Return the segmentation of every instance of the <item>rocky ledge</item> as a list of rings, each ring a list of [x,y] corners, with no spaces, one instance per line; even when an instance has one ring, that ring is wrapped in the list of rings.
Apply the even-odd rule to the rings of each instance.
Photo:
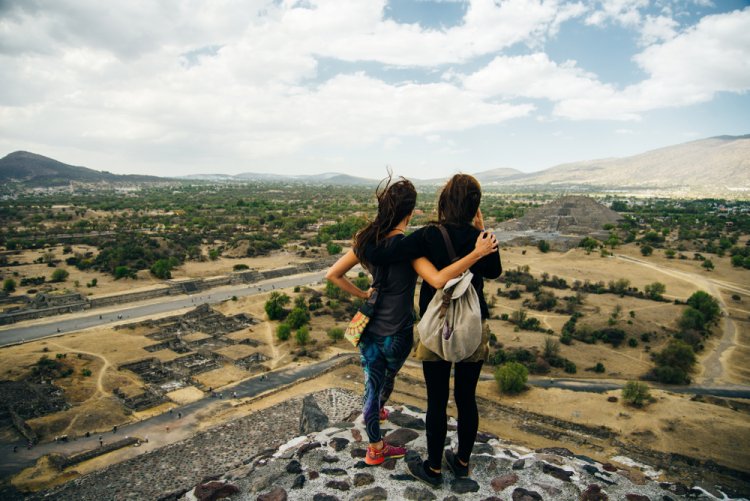
[[[664,501],[684,499],[724,500],[731,499],[718,490],[708,491],[703,488],[659,481],[660,472],[622,457],[617,458],[618,466],[608,463],[603,464],[585,456],[575,454],[564,448],[549,448],[532,451],[506,442],[491,434],[480,432],[471,459],[471,478],[457,479],[445,467],[442,487],[433,490],[408,475],[407,462],[426,456],[426,442],[423,412],[417,408],[396,406],[391,408],[391,417],[383,427],[387,441],[408,447],[409,453],[405,459],[389,460],[377,467],[367,466],[363,460],[367,443],[361,416],[354,412],[349,418],[332,424],[313,398],[307,398],[302,408],[301,429],[307,432],[237,468],[203,482],[181,496],[171,497],[185,501],[206,501],[224,498],[233,500],[282,501],[287,499],[321,501],[350,500],[360,501],[393,500],[502,500],[525,501],[552,500],[601,501],[608,500],[647,501]],[[445,446],[457,447],[456,422],[451,421]]]

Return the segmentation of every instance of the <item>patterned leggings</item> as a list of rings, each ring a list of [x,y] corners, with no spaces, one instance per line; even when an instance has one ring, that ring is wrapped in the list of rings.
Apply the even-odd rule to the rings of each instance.
[[[366,332],[362,337],[359,344],[360,354],[360,359],[365,375],[365,386],[363,406],[363,415],[369,442],[374,443],[381,441],[380,423],[379,419],[380,409],[384,406],[394,387],[395,377],[411,351],[413,344],[413,327],[409,328],[389,336],[382,336]]]

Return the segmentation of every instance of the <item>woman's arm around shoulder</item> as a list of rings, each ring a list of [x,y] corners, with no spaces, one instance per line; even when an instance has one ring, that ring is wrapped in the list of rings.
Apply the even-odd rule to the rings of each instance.
[[[448,266],[438,271],[434,265],[427,258],[422,257],[412,261],[412,265],[419,275],[428,283],[433,287],[437,289],[443,288],[450,279],[455,278],[481,260],[484,256],[491,255],[497,251],[497,241],[494,234],[487,232],[481,232],[478,237],[473,250],[468,254],[462,258]]]
[[[350,294],[363,299],[367,299],[370,295],[370,291],[363,291],[356,286],[346,277],[346,273],[360,262],[353,250],[349,250],[331,266],[327,272],[325,278],[346,292]]]
[[[424,228],[421,228],[404,237],[399,239],[389,246],[377,245],[368,245],[365,249],[365,260],[369,263],[380,266],[402,261],[415,259],[421,256],[425,255],[423,234]]]

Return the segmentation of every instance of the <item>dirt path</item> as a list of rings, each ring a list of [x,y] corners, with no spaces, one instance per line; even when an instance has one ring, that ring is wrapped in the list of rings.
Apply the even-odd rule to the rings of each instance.
[[[104,377],[107,370],[111,364],[107,358],[100,354],[92,352],[74,349],[57,342],[51,342],[50,344],[57,346],[69,352],[86,354],[100,359],[103,361],[103,365],[99,373],[97,380],[97,394],[93,395],[88,400],[92,399],[96,396],[100,398],[112,395],[104,389],[103,382]]]
[[[723,313],[722,324],[722,335],[714,349],[700,362],[704,370],[698,379],[704,384],[713,384],[718,381],[727,382],[724,361],[728,358],[731,351],[737,344],[737,332],[736,327],[729,314],[729,307],[725,302],[719,288],[748,293],[747,290],[727,282],[710,279],[699,274],[675,270],[647,262],[630,256],[616,255],[617,258],[652,269],[663,274],[691,283],[707,292],[716,298]]]

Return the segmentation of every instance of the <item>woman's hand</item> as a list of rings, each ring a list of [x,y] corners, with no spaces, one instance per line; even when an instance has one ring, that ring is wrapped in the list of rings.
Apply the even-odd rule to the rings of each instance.
[[[482,209],[478,209],[476,214],[472,222],[473,226],[477,229],[483,232],[485,231],[485,227],[483,217],[481,210]]]
[[[490,232],[484,231],[479,234],[476,241],[474,251],[479,257],[483,257],[487,255],[491,254],[497,251],[498,245],[497,239],[495,235]]]

